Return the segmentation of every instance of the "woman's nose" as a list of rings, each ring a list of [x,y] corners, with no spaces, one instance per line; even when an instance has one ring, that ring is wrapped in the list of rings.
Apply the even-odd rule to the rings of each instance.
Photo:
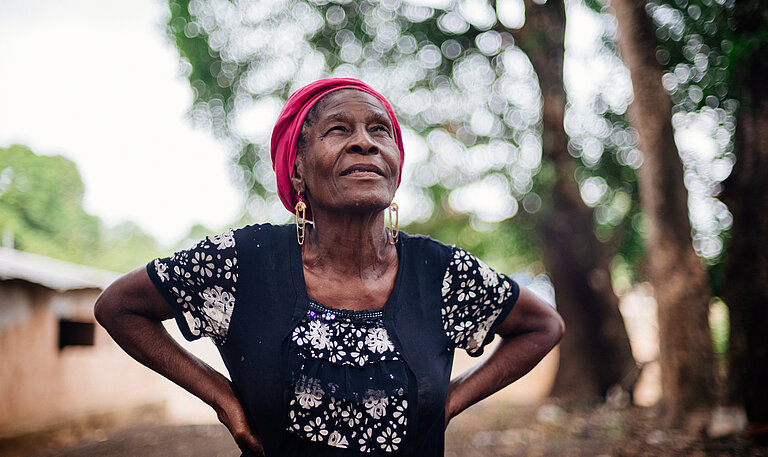
[[[379,152],[378,147],[367,130],[364,128],[359,128],[354,131],[347,149],[352,153],[368,155],[369,154],[375,154]]]

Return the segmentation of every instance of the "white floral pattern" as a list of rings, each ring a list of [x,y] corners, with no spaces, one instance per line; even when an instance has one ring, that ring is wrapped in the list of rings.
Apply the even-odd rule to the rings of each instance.
[[[389,402],[387,397],[380,391],[369,391],[363,399],[363,403],[367,413],[374,419],[378,419],[386,414],[386,408]]]
[[[358,425],[361,421],[363,416],[361,411],[360,413],[353,403],[349,402],[346,406],[341,412],[342,420],[346,422],[349,427],[352,428]]]
[[[384,327],[378,327],[368,331],[366,337],[365,343],[369,350],[376,353],[381,354],[394,351],[394,347]]]
[[[330,329],[327,324],[318,320],[314,320],[309,323],[308,328],[309,326],[308,333],[309,341],[313,348],[319,351],[331,348]]]
[[[148,267],[148,271],[155,276],[175,304],[184,318],[189,335],[196,337],[206,336],[211,337],[217,345],[225,342],[236,300],[236,284],[238,272],[234,232],[230,230],[223,233],[203,240],[188,250],[176,252],[173,256],[154,260]]]
[[[443,306],[441,310],[444,330],[455,347],[464,349],[472,355],[478,354],[490,339],[489,334],[503,312],[513,306],[518,290],[516,284],[507,276],[495,272],[483,262],[474,256],[459,248],[455,248],[450,262],[444,274],[442,288]]]
[[[328,444],[331,446],[341,448],[347,448],[349,444],[346,437],[342,436],[338,431],[334,430],[330,435],[328,439]]]
[[[294,391],[297,403],[304,409],[309,409],[317,407],[321,403],[322,397],[324,393],[320,385],[319,380],[311,378],[302,378],[296,385]]]
[[[392,452],[397,450],[401,439],[393,429],[388,426],[381,436],[377,437],[377,442],[380,443],[382,449],[386,452]]]
[[[326,379],[318,379],[308,375],[320,364],[327,364],[346,373],[341,379],[349,379],[351,385],[358,386],[368,383],[367,377],[371,372],[364,369],[386,362],[404,364],[383,324],[381,311],[365,312],[334,310],[312,302],[308,313],[294,329],[291,336],[292,352],[303,363],[292,379],[293,388],[289,402],[287,431],[310,441],[321,442],[329,446],[360,452],[394,452],[399,450],[407,430],[408,405],[406,388],[407,376],[388,390],[370,389],[350,392]],[[377,367],[373,372],[382,373]]]
[[[382,322],[374,320],[366,325],[362,325],[345,318],[343,313],[333,314],[333,318],[326,318],[322,311],[317,311],[319,305],[315,304],[315,308],[310,309],[307,319],[302,320],[294,329],[292,333],[292,343],[308,351],[308,356],[315,359],[327,360],[335,364],[361,367],[373,360],[379,361],[386,360],[400,360],[399,354],[396,350]]]
[[[324,441],[325,436],[329,433],[327,429],[325,424],[320,417],[316,417],[314,420],[310,420],[308,424],[304,426],[303,430],[306,432],[307,436],[312,441]]]
[[[393,418],[397,424],[404,425],[407,423],[407,419],[406,415],[407,411],[407,400],[398,404],[394,404]]]
[[[231,230],[228,231],[210,238],[211,242],[216,245],[218,250],[224,250],[235,246],[234,232]]]
[[[161,282],[169,281],[169,276],[167,270],[167,264],[160,262],[158,258],[153,261],[154,268],[155,266],[155,271],[157,275]]]

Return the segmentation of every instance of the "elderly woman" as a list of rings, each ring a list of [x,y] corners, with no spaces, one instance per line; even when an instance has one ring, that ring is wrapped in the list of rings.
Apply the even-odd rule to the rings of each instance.
[[[207,238],[190,249],[159,259],[118,279],[98,299],[95,315],[119,345],[138,361],[175,382],[211,406],[246,455],[286,456],[443,455],[444,431],[449,419],[525,374],[557,343],[563,332],[563,323],[552,307],[462,249],[399,231],[393,198],[400,181],[404,149],[399,125],[388,101],[363,82],[351,79],[326,79],[311,84],[292,94],[280,115],[272,137],[272,156],[280,199],[296,216],[296,226],[253,225]],[[232,381],[182,349],[165,331],[161,321],[174,317],[186,339],[208,336],[216,343]],[[492,354],[472,369],[450,380],[454,349],[461,348],[476,357],[496,334],[502,338]]]

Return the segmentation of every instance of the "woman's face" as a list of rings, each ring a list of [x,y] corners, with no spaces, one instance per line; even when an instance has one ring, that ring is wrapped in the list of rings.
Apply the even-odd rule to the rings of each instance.
[[[355,212],[383,210],[391,203],[398,183],[400,160],[400,154],[394,135],[392,123],[385,109],[375,96],[356,90],[340,90],[329,94],[320,101],[316,116],[306,132],[304,146],[297,155],[295,172],[292,179],[295,190],[304,193],[314,214],[321,210]]]

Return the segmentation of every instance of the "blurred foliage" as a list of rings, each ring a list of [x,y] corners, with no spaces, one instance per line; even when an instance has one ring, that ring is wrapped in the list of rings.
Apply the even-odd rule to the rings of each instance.
[[[514,12],[514,2],[448,2],[444,8],[432,8],[398,0],[347,2],[285,0],[246,2],[210,0],[169,0],[168,30],[182,57],[182,65],[196,96],[190,114],[194,122],[208,127],[233,147],[242,184],[250,195],[248,210],[255,219],[279,219],[273,197],[275,186],[268,154],[268,142],[272,124],[285,97],[308,82],[328,76],[361,78],[383,93],[392,104],[406,132],[406,167],[398,198],[407,230],[427,233],[443,241],[464,246],[484,258],[507,259],[503,268],[534,264],[539,257],[533,228],[538,212],[549,205],[548,191],[555,175],[541,156],[541,97],[537,78],[526,55],[515,44],[517,29],[523,24],[521,11]],[[643,249],[635,172],[641,161],[634,136],[624,116],[631,93],[612,90],[615,83],[607,79],[584,100],[570,104],[566,128],[572,140],[570,152],[580,163],[575,176],[587,204],[595,208],[595,231],[600,240],[614,244],[627,264],[638,265]],[[600,58],[619,65],[612,39],[604,39]]]
[[[656,59],[666,70],[662,83],[673,104],[673,125],[676,141],[685,169],[684,180],[689,193],[689,210],[693,231],[694,247],[698,255],[708,264],[710,280],[714,295],[722,295],[723,277],[722,258],[734,218],[727,207],[718,197],[723,189],[723,182],[730,174],[738,156],[734,148],[734,135],[741,88],[745,84],[740,69],[757,64],[768,70],[763,53],[768,47],[768,8],[761,0],[654,0],[646,2],[646,9],[655,26],[659,45],[656,50]],[[746,17],[751,22],[763,25],[753,28],[754,32],[746,32],[735,27],[737,17]],[[606,7],[607,1],[589,0],[590,7],[606,16],[612,14]]]
[[[691,209],[706,208],[697,212],[701,217],[692,218],[694,233],[694,248],[709,264],[709,272],[714,295],[721,296],[723,291],[723,254],[729,239],[733,217],[725,204],[717,198],[723,190],[723,182],[729,175],[739,155],[734,143],[741,88],[750,84],[765,84],[765,81],[748,81],[749,75],[768,74],[768,64],[764,58],[768,45],[768,6],[760,0],[663,0],[649,3],[648,10],[656,25],[660,44],[657,50],[657,60],[667,68],[663,83],[673,102],[673,125],[679,133],[697,129],[700,136],[699,146],[681,147],[681,154],[686,167],[686,183],[692,195]],[[756,25],[749,28],[737,28],[736,23]],[[759,71],[746,71],[757,66]]]
[[[154,239],[132,223],[126,222],[109,229],[105,228],[98,218],[87,213],[82,206],[84,187],[78,171],[73,162],[61,156],[37,155],[24,146],[13,145],[7,148],[0,148],[0,232],[3,238],[3,244],[12,243],[15,249],[118,272],[125,272],[159,255],[159,249]]]
[[[189,249],[201,240],[205,239],[205,238],[222,232],[225,230],[213,230],[200,224],[195,224],[190,229],[186,236],[184,237],[175,244],[174,250],[176,251]]]
[[[649,3],[648,11],[656,26],[660,45],[657,49],[657,59],[668,71],[661,80],[673,103],[673,126],[678,134],[678,144],[685,168],[685,179],[690,195],[689,204],[691,208],[694,244],[697,253],[707,261],[714,294],[722,295],[721,265],[724,248],[732,222],[732,216],[724,203],[716,198],[722,190],[722,182],[730,173],[736,160],[733,137],[736,128],[737,90],[730,75],[735,48],[732,18],[735,2],[731,0],[665,0]],[[690,134],[699,136],[688,143],[685,138]]]
[[[76,253],[76,261],[87,264],[100,235],[99,219],[88,214],[82,208],[84,188],[78,172],[73,162],[61,156],[38,156],[24,146],[12,146],[6,149],[0,149],[0,222],[4,236],[12,236],[16,247],[22,250],[33,250],[61,258]]]
[[[713,347],[714,353],[722,364],[728,353],[729,343],[730,324],[729,320],[728,307],[724,302],[718,299],[714,299],[710,305],[709,312],[709,320],[711,331]]]
[[[725,39],[721,44],[726,52],[731,63],[727,72],[728,89],[730,94],[736,99],[741,99],[741,89],[744,85],[765,84],[764,80],[756,81],[751,80],[768,73],[768,62],[765,58],[768,47],[768,7],[763,0],[742,0],[728,4],[732,10],[731,17],[727,19],[727,26],[724,31]],[[742,28],[737,28],[736,23],[742,24]]]
[[[664,0],[649,3],[649,12],[657,27],[657,35],[661,41],[656,55],[660,63],[668,68],[669,72],[665,78],[665,86],[674,99],[676,112],[690,112],[707,107],[714,108],[722,107],[729,115],[737,109],[743,75],[768,73],[768,64],[761,53],[768,47],[768,6],[761,0]],[[759,24],[751,29],[738,29],[735,24],[740,21],[744,24]],[[759,68],[752,72],[741,71],[750,66]]]

